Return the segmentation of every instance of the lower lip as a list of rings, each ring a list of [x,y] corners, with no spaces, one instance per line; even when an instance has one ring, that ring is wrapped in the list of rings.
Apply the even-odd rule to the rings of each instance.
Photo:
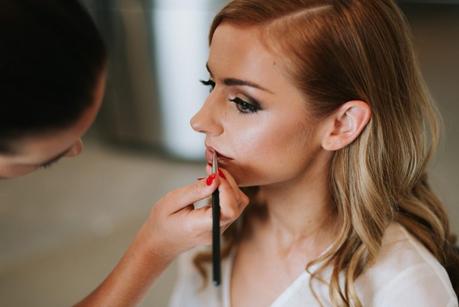
[[[206,158],[208,162],[209,165],[212,165],[213,154],[214,153],[207,149],[206,152]],[[221,156],[217,154],[217,157],[218,163],[223,163],[232,160],[232,159],[225,157]]]

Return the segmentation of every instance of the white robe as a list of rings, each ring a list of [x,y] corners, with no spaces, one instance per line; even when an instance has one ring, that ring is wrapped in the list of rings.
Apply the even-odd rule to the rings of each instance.
[[[383,238],[382,247],[374,265],[373,265],[357,279],[355,284],[358,296],[364,307],[458,307],[458,301],[448,276],[445,270],[429,251],[400,225],[394,223],[389,226]],[[195,254],[203,250],[200,248],[196,248],[180,256],[178,266],[178,278],[170,302],[170,307],[238,307],[230,305],[230,278],[234,253],[222,261],[222,284],[216,289],[210,281],[207,287],[201,292],[197,291],[201,284],[201,277],[193,265],[192,260]],[[309,282],[310,276],[305,270],[269,307],[289,307],[320,306],[310,291]],[[316,282],[314,284],[317,293],[325,306],[332,306],[328,297],[328,285]],[[208,266],[208,277],[212,279],[211,270]],[[324,274],[329,277],[331,269]]]

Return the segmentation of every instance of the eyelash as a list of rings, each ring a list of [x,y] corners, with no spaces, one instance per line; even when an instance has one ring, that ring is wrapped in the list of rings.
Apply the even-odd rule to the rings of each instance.
[[[211,87],[210,92],[214,89],[215,85],[215,82],[214,81],[209,79],[210,80],[204,81],[206,80],[200,80],[201,83],[206,86],[210,86]]]
[[[249,114],[258,112],[258,111],[262,109],[260,108],[259,103],[255,102],[256,103],[250,103],[243,100],[238,97],[234,97],[236,98],[230,99],[231,102],[235,103],[236,107],[240,113],[245,114]],[[210,93],[215,87],[215,82],[210,79],[206,81],[204,80],[200,80],[201,83],[206,86],[210,86]]]
[[[58,162],[56,161],[55,161],[41,165],[41,168],[45,169],[49,168]]]

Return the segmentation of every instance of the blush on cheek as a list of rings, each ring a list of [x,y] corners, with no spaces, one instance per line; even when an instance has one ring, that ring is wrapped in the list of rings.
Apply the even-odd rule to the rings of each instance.
[[[295,150],[296,155],[289,155],[286,153],[277,151],[273,151],[268,154],[261,154],[241,162],[232,164],[230,171],[236,179],[238,185],[242,187],[253,186],[260,186],[278,184],[292,180],[303,173],[308,164],[310,164],[312,158],[308,152]],[[303,152],[304,156],[298,154]]]

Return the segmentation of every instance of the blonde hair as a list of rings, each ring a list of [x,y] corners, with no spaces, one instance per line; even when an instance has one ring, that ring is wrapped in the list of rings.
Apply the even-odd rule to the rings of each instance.
[[[334,206],[340,222],[339,233],[331,249],[323,256],[308,264],[306,271],[315,263],[321,263],[320,268],[312,274],[310,286],[313,291],[313,280],[320,280],[319,274],[328,266],[332,266],[329,295],[333,306],[362,306],[355,289],[354,282],[377,257],[387,225],[395,221],[401,224],[429,250],[447,270],[459,263],[453,251],[453,239],[450,233],[447,216],[441,202],[428,186],[427,165],[438,143],[441,127],[440,117],[419,70],[411,42],[411,35],[406,20],[393,0],[234,0],[225,6],[214,19],[209,38],[210,43],[216,29],[222,22],[255,27],[260,30],[262,40],[268,49],[283,56],[288,74],[293,82],[303,93],[308,107],[318,119],[327,116],[348,100],[358,99],[367,102],[372,109],[372,118],[359,137],[351,144],[335,153],[331,165],[329,184]],[[245,211],[240,223],[231,226],[224,235],[228,243],[223,250],[224,257],[245,234],[249,214]],[[211,260],[209,252],[195,256],[194,262],[207,283],[207,276],[203,265]],[[339,273],[344,273],[344,284],[340,286]],[[252,188],[251,200],[256,203],[256,195]],[[458,278],[450,274],[453,283]]]

